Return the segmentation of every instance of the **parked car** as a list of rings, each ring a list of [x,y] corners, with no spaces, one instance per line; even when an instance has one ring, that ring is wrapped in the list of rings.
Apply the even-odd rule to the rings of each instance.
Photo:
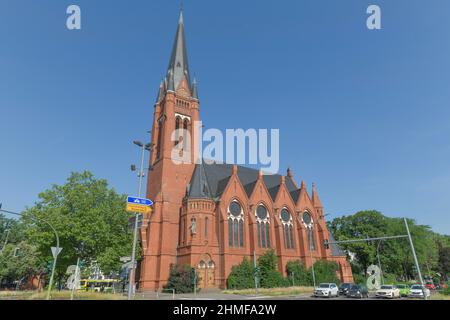
[[[427,298],[431,296],[431,293],[429,289],[424,286],[417,284],[411,286],[411,292],[409,296],[409,297],[414,298],[424,298],[424,292]]]
[[[338,286],[334,283],[322,283],[315,289],[314,294],[314,296],[317,297],[337,297],[339,294]]]
[[[347,294],[350,289],[352,285],[355,285],[352,283],[342,283],[339,287],[339,295],[347,295]]]
[[[403,297],[408,297],[410,294],[411,293],[411,289],[409,285],[405,284],[398,284],[397,287],[400,291],[400,296]]]
[[[394,285],[382,285],[380,289],[376,291],[376,297],[379,298],[389,298],[393,299],[396,298],[400,298],[400,290]]]
[[[428,283],[424,285],[426,286],[425,287],[430,290],[436,290],[436,286],[432,283]]]
[[[363,285],[357,285],[353,284],[350,288],[347,293],[347,297],[352,298],[369,298],[369,292],[367,288]]]

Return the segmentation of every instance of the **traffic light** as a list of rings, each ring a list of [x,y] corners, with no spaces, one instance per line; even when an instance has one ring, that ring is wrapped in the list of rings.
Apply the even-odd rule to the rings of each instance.
[[[254,270],[254,276],[257,277],[259,276],[260,272],[260,268],[259,267],[255,267]]]
[[[53,265],[53,261],[49,261],[47,264],[46,268],[48,273],[50,273],[52,271]]]
[[[329,242],[326,238],[324,241],[324,245],[325,249],[329,249]]]

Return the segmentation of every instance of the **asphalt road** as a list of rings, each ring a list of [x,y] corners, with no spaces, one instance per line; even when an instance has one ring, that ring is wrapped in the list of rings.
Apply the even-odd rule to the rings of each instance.
[[[200,293],[196,295],[192,294],[181,294],[175,296],[175,300],[249,300],[247,301],[256,300],[320,300],[324,301],[341,300],[357,300],[355,301],[364,300],[378,300],[381,298],[377,298],[373,295],[366,299],[359,299],[347,298],[346,296],[342,296],[330,298],[326,298],[320,297],[321,298],[314,297],[310,294],[297,295],[287,296],[266,296],[262,295],[258,296],[247,296],[241,295],[223,294],[218,292],[216,293]],[[153,292],[149,294],[145,294],[137,295],[135,299],[144,300],[173,300],[173,296],[170,294],[161,294],[157,297]],[[392,299],[395,300],[417,300],[417,299],[404,298],[398,299]]]

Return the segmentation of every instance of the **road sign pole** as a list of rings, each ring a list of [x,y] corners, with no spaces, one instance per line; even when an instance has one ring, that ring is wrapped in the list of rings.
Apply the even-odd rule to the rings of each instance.
[[[75,286],[78,290],[78,283],[79,269],[80,259],[78,256],[77,260],[74,283],[72,287],[71,294],[71,301],[72,299],[73,301],[74,297]]]
[[[256,252],[255,250],[253,255],[254,265],[254,273],[255,289],[255,294],[257,295],[259,294],[258,289],[258,273],[256,257]]]
[[[136,250],[137,242],[138,220],[138,213],[135,213],[135,222],[133,239],[133,243],[132,256],[130,273],[129,277],[128,300],[132,300],[134,296],[135,271],[136,265]],[[145,146],[142,146],[141,162],[141,166],[139,172],[139,184],[138,197],[141,198],[142,188],[142,183],[144,172]]]
[[[54,259],[53,265],[52,268],[51,276],[48,289],[47,296],[46,300],[50,300],[51,289],[52,289],[54,279],[54,275],[56,267],[57,260],[59,252],[59,240],[58,242],[56,252]]]
[[[408,223],[406,218],[404,218],[404,220],[408,237],[412,251],[414,260],[418,274],[419,278],[422,288],[423,295],[425,300],[427,300],[427,298],[426,293],[424,289],[424,285],[422,276],[420,268],[416,254],[412,239],[409,228]]]
[[[312,228],[311,231],[309,233],[309,247],[311,263],[311,268],[313,280],[314,290],[316,289],[316,281],[315,277],[314,262],[312,251],[313,250],[312,241],[313,241],[312,236]]]

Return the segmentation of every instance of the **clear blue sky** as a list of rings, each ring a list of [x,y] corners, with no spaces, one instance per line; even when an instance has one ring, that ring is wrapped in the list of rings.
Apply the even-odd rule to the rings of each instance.
[[[334,217],[366,209],[377,209],[390,216],[410,216],[440,232],[450,234],[450,0],[369,0],[212,1],[208,0],[186,0],[184,14],[191,70],[198,77],[202,119],[207,127],[226,128],[280,128],[282,172],[290,165],[298,181],[305,179],[309,187],[315,181],[327,213]],[[129,171],[129,164],[138,162],[138,149],[130,143],[135,139],[146,139],[152,120],[153,105],[158,85],[166,70],[178,17],[179,1],[155,0],[112,1],[100,0],[1,0],[0,6],[0,199],[5,209],[21,210],[35,202],[38,193],[55,183],[62,184],[72,171],[91,170],[96,176],[105,178],[121,193],[136,194],[137,177]],[[82,10],[82,30],[76,32],[65,29],[66,9],[69,4],[78,4]],[[382,7],[382,30],[373,32],[366,29],[366,9],[371,3]]]

